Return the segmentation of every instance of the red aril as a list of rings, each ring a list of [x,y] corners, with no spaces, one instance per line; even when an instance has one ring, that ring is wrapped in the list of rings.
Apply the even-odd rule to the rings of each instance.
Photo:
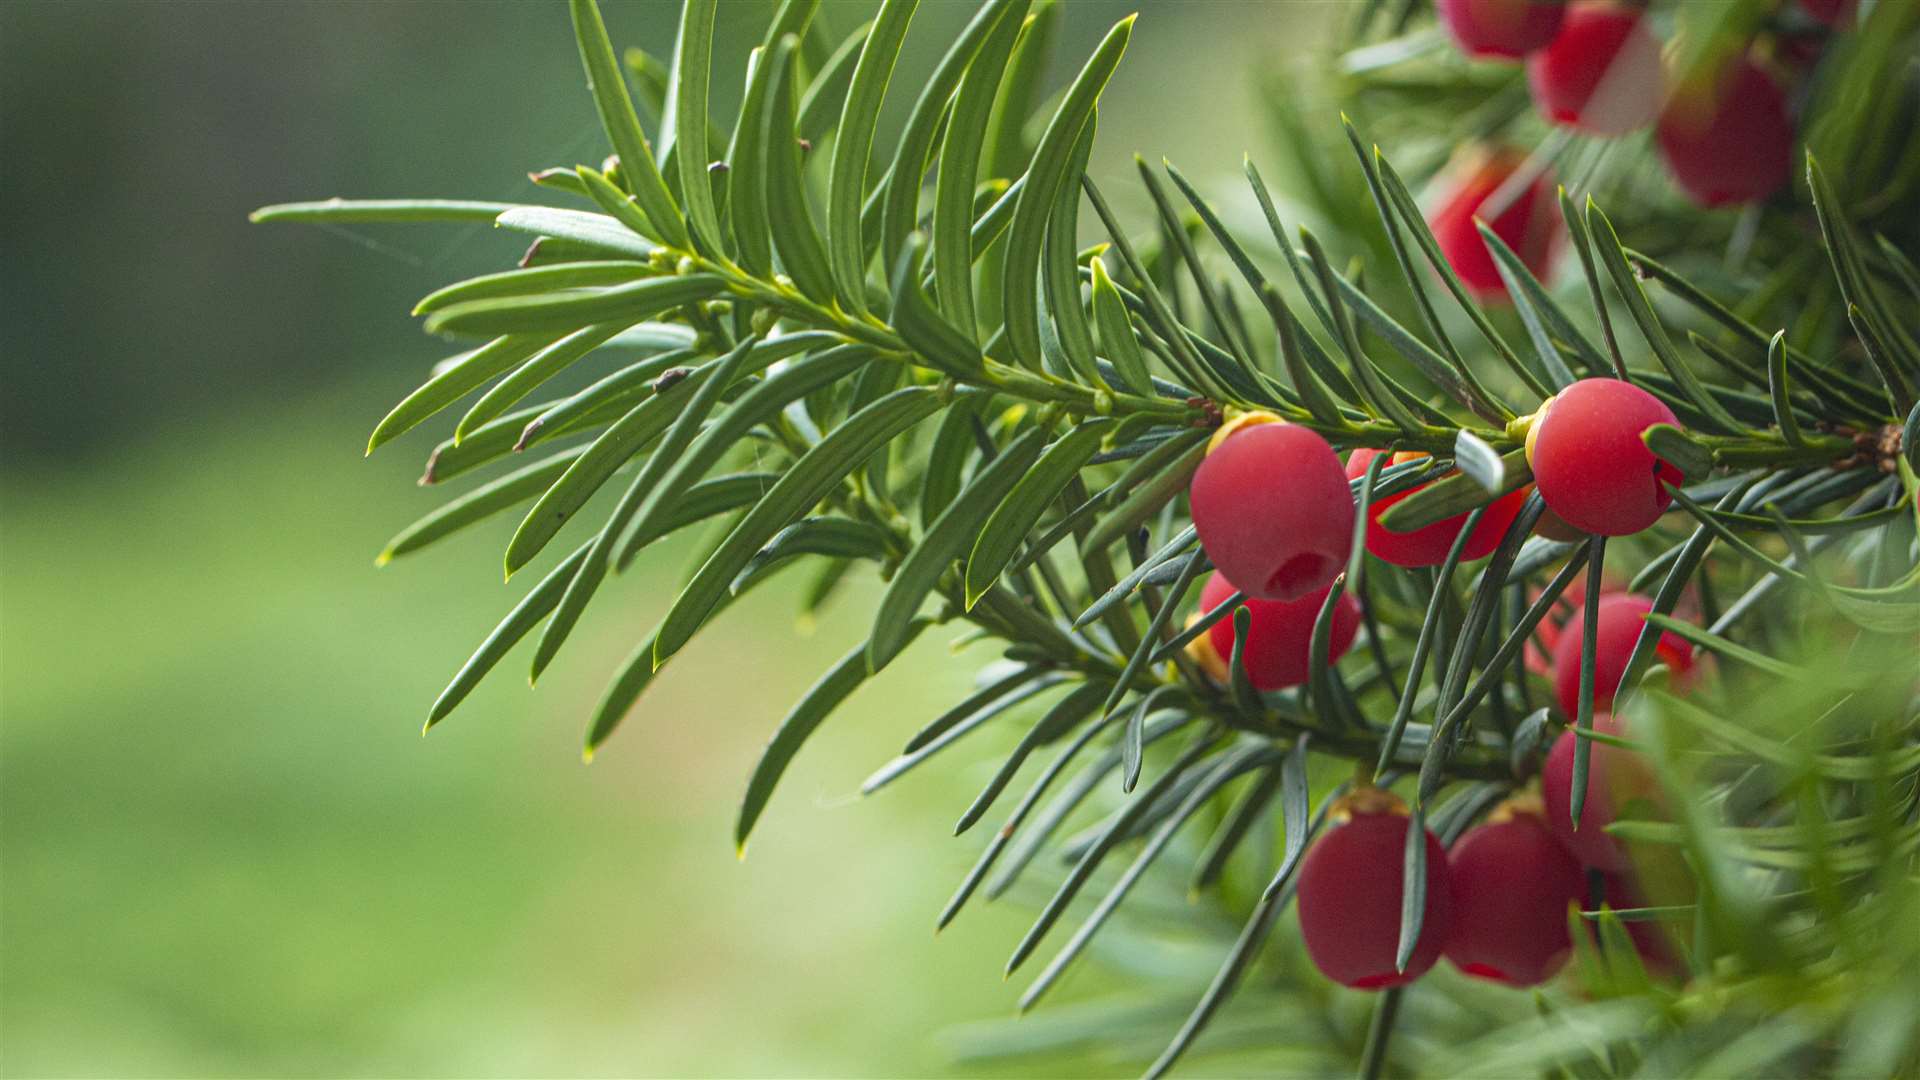
[[[1253,688],[1267,692],[1305,683],[1311,670],[1311,635],[1331,586],[1323,586],[1298,600],[1286,601],[1251,599],[1244,602],[1251,616],[1248,637],[1242,658]],[[1227,666],[1235,644],[1235,626],[1232,617],[1217,622],[1194,644],[1207,643],[1200,653],[1202,665],[1223,682],[1228,676]],[[1338,660],[1352,646],[1360,619],[1360,606],[1352,596],[1343,592],[1335,602],[1328,641],[1329,662]],[[1236,592],[1234,585],[1218,572],[1212,574],[1201,592],[1200,610],[1209,611]]]
[[[1325,586],[1344,568],[1350,548],[1355,508],[1342,464],[1326,440],[1306,427],[1280,422],[1269,414],[1247,414],[1221,430],[1189,485],[1190,513],[1201,543],[1216,568],[1239,589],[1258,599],[1295,600]]]
[[[1563,0],[1436,0],[1436,12],[1465,55],[1481,58],[1517,59],[1551,42],[1560,30],[1565,10]]]
[[[1651,600],[1633,594],[1619,592],[1602,595],[1597,608],[1594,673],[1594,711],[1609,712],[1624,676],[1628,660],[1653,608]],[[1585,613],[1584,605],[1571,616],[1553,643],[1552,655],[1554,690],[1564,714],[1570,719],[1577,715]],[[1662,631],[1656,643],[1655,660],[1668,666],[1678,687],[1685,685],[1695,663],[1692,648],[1684,638],[1671,631]]]
[[[1563,231],[1562,217],[1550,168],[1530,166],[1524,153],[1503,148],[1474,150],[1448,171],[1446,194],[1427,222],[1449,266],[1474,295],[1482,299],[1504,298],[1508,292],[1475,219],[1481,219],[1511,249],[1534,276],[1546,280]]]
[[[1530,55],[1527,62],[1528,83],[1537,109],[1548,119],[1592,135],[1615,136],[1630,133],[1654,121],[1664,94],[1664,78],[1659,44],[1638,7],[1608,2],[1576,2],[1568,5],[1561,32],[1548,46]]]
[[[1368,551],[1382,560],[1400,567],[1425,567],[1442,563],[1469,515],[1464,513],[1410,532],[1395,532],[1380,524],[1379,518],[1387,509],[1422,489],[1426,485],[1374,499],[1370,505],[1365,544]],[[1461,558],[1465,561],[1477,560],[1493,552],[1520,511],[1531,489],[1530,485],[1495,499],[1468,539]],[[1361,447],[1350,454],[1346,468],[1349,478],[1360,478],[1380,451]],[[1397,464],[1427,456],[1419,452],[1400,452],[1390,464]]]
[[[1561,846],[1545,822],[1540,798],[1523,796],[1510,801],[1456,842],[1447,856],[1454,901],[1453,930],[1443,954],[1464,973],[1519,988],[1544,982],[1561,968],[1572,951],[1567,919],[1569,906],[1582,903],[1586,893],[1586,874],[1578,862]]]
[[[1316,841],[1301,864],[1297,902],[1303,939],[1312,961],[1327,978],[1356,989],[1379,990],[1412,982],[1434,965],[1452,929],[1452,898],[1446,853],[1430,830],[1425,835],[1426,889],[1420,937],[1404,971],[1396,970],[1409,816],[1398,797],[1369,787],[1346,797],[1333,813],[1334,825]]]
[[[1527,433],[1526,454],[1545,505],[1567,524],[1584,532],[1615,536],[1634,534],[1654,523],[1672,502],[1670,486],[1684,479],[1679,469],[1655,455],[1640,438],[1644,432],[1656,424],[1679,425],[1672,411],[1656,397],[1632,384],[1610,378],[1587,378],[1574,383],[1541,405]]]
[[[1707,208],[1762,200],[1784,186],[1790,178],[1794,127],[1782,89],[1772,76],[1744,55],[1730,60],[1711,78],[1690,81],[1680,86],[1662,111],[1655,136],[1672,180],[1695,202]]]

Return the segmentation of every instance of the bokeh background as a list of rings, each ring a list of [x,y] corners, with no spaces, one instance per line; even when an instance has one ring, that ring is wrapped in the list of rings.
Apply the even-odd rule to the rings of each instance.
[[[9,1075],[911,1075],[1112,1072],[1099,1058],[991,1066],[957,1057],[951,1025],[1010,1015],[1018,987],[996,977],[1025,913],[978,906],[936,940],[932,919],[984,838],[950,839],[950,823],[993,766],[987,744],[863,801],[858,782],[966,684],[978,663],[932,633],[853,702],[795,763],[743,863],[728,839],[737,800],[760,745],[792,700],[860,635],[875,589],[862,584],[813,627],[797,627],[792,586],[761,589],[685,651],[590,768],[578,759],[583,721],[612,667],[665,606],[690,552],[667,547],[615,582],[536,694],[517,681],[517,655],[429,739],[418,733],[428,702],[525,584],[500,583],[506,519],[378,571],[371,560],[389,535],[446,496],[413,485],[436,428],[362,460],[366,432],[448,347],[421,336],[407,309],[437,284],[511,264],[522,244],[482,227],[250,227],[245,213],[262,203],[337,195],[529,198],[527,169],[599,160],[605,153],[561,4],[507,2],[6,2],[0,4],[0,844],[0,1070]],[[1130,54],[1105,98],[1094,170],[1116,192],[1135,151],[1173,156],[1194,177],[1226,177],[1267,148],[1256,78],[1316,39],[1341,2],[1070,1],[1056,87],[1115,18],[1143,8]],[[665,0],[609,0],[615,42],[668,51],[677,5]],[[924,3],[900,71],[924,70],[971,6]],[[723,63],[737,64],[772,4],[729,0],[721,19]],[[824,18],[842,32],[866,17],[870,4],[828,0]],[[1060,997],[1098,990],[1090,967]]]

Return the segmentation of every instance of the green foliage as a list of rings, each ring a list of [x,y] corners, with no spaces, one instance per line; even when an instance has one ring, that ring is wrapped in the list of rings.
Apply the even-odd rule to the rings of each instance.
[[[889,582],[871,628],[780,724],[748,786],[735,838],[743,846],[788,765],[840,704],[930,625],[958,624],[1013,665],[987,664],[978,693],[929,725],[867,785],[876,790],[1036,698],[1047,704],[958,825],[979,822],[1033,756],[1063,741],[939,919],[1014,886],[1070,817],[1096,814],[1088,830],[1057,845],[1067,866],[1007,967],[1021,967],[1123,848],[1137,854],[1022,998],[1023,1010],[1054,985],[1198,820],[1213,828],[1185,876],[1243,921],[1216,977],[1149,1071],[1167,1070],[1241,997],[1281,1013],[1338,1013],[1323,986],[1271,942],[1302,853],[1349,774],[1409,785],[1414,814],[1450,840],[1534,774],[1539,748],[1561,722],[1577,730],[1575,819],[1595,731],[1592,603],[1575,717],[1537,708],[1527,645],[1584,568],[1591,600],[1610,566],[1658,588],[1621,700],[1671,806],[1611,829],[1649,854],[1647,909],[1596,914],[1578,936],[1581,995],[1544,994],[1528,1019],[1490,990],[1443,1011],[1417,987],[1383,996],[1363,1038],[1306,1046],[1304,1061],[1360,1063],[1363,1072],[1887,1073],[1920,1056],[1916,788],[1920,774],[1912,647],[1920,621],[1913,468],[1916,169],[1865,152],[1873,140],[1912,134],[1914,117],[1893,102],[1814,103],[1816,148],[1847,171],[1838,185],[1810,155],[1803,193],[1748,215],[1746,271],[1700,260],[1717,221],[1629,196],[1630,157],[1550,135],[1581,280],[1550,289],[1484,227],[1512,306],[1480,305],[1450,268],[1405,178],[1361,129],[1408,146],[1409,176],[1432,174],[1435,147],[1528,124],[1514,75],[1464,67],[1426,26],[1365,44],[1337,59],[1352,120],[1329,134],[1281,110],[1314,229],[1292,232],[1251,160],[1245,175],[1268,234],[1237,233],[1178,169],[1138,166],[1155,218],[1136,239],[1085,175],[1100,94],[1119,69],[1134,21],[1114,25],[1049,110],[1034,109],[1039,67],[1063,5],[987,2],[924,81],[889,162],[876,156],[877,129],[915,3],[895,0],[836,50],[807,50],[814,3],[786,0],[754,54],[738,119],[708,131],[714,3],[687,0],[670,71],[659,79],[657,163],[592,0],[573,2],[580,55],[618,167],[548,174],[595,210],[446,202],[311,203],[260,210],[258,220],[493,220],[570,252],[559,261],[448,285],[419,304],[429,332],[487,339],[444,365],[374,430],[376,448],[492,383],[428,464],[433,481],[567,434],[593,439],[488,482],[396,537],[383,560],[532,499],[506,554],[509,573],[536,562],[616,472],[634,473],[624,497],[490,635],[429,713],[436,724],[542,619],[535,674],[554,657],[606,574],[676,527],[725,514],[725,530],[609,687],[585,740],[595,753],[664,665],[742,591],[781,567],[814,564],[816,605],[852,566],[874,564]],[[1365,600],[1366,646],[1283,693],[1255,692],[1235,651],[1222,686],[1182,651],[1206,624],[1246,617],[1237,597],[1179,628],[1206,562],[1180,497],[1219,419],[1262,409],[1349,447],[1427,451],[1430,461],[1370,470],[1355,483],[1362,523],[1373,499],[1430,480],[1381,519],[1400,530],[1469,512],[1528,483],[1524,415],[1585,374],[1618,374],[1665,400],[1685,422],[1645,436],[1692,479],[1667,523],[1610,545],[1532,539],[1538,496],[1481,565],[1461,561],[1469,527],[1431,574],[1376,563],[1357,545],[1313,632],[1319,659],[1343,590]],[[1723,665],[1718,685],[1684,698],[1664,690],[1652,649],[1662,628],[1688,636]],[[1685,921],[1685,984],[1644,971],[1620,920]],[[569,397],[509,413],[543,381],[598,349],[639,362]],[[1408,843],[1400,960],[1420,941],[1425,847]],[[1881,51],[1846,45],[1824,93],[1847,96]],[[1920,29],[1885,2],[1868,13],[1866,31],[1920,42]],[[1111,245],[1075,250],[1083,194]],[[1809,235],[1820,235],[1831,275],[1805,284]],[[1069,1027],[1060,1044],[1113,1033],[1117,1020]],[[1353,30],[1371,36],[1387,5],[1368,3]],[[1683,597],[1704,623],[1672,618]]]

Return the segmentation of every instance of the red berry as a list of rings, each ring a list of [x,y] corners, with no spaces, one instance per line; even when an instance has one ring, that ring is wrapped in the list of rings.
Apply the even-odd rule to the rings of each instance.
[[[1629,802],[1650,796],[1655,787],[1644,763],[1631,751],[1596,741],[1590,746],[1586,792],[1579,829],[1573,829],[1570,811],[1576,733],[1570,729],[1561,735],[1550,751],[1542,770],[1542,794],[1548,825],[1564,848],[1585,866],[1615,873],[1630,869],[1631,862],[1624,848],[1603,829],[1615,820],[1618,810]],[[1621,735],[1621,728],[1609,714],[1596,714],[1593,718],[1593,729],[1602,734]]]
[[[1800,6],[1813,18],[1829,26],[1842,26],[1849,25],[1853,18],[1857,0],[1800,0]]]
[[[1190,482],[1190,514],[1204,549],[1217,569],[1252,598],[1293,601],[1329,584],[1343,568],[1349,554],[1354,513],[1353,499],[1339,458],[1323,438],[1305,427],[1257,418],[1258,414],[1223,430]]]
[[[1560,30],[1564,12],[1562,0],[1437,0],[1436,6],[1439,16],[1464,53],[1473,57],[1517,59],[1550,43]]]
[[[1660,116],[1656,135],[1668,170],[1676,184],[1695,202],[1707,208],[1761,200],[1778,190],[1789,181],[1794,130],[1784,93],[1774,79],[1750,59],[1740,56],[1727,65],[1710,84],[1690,85],[1675,93]]]
[[[1448,856],[1454,903],[1454,928],[1443,952],[1464,973],[1519,987],[1538,985],[1559,970],[1572,951],[1567,919],[1569,905],[1583,902],[1586,894],[1586,874],[1577,861],[1563,849],[1545,823],[1537,800],[1516,800],[1486,823],[1468,832],[1455,843]]]
[[[1452,894],[1445,851],[1430,830],[1425,835],[1426,881],[1425,906],[1420,937],[1404,971],[1396,971],[1395,962],[1400,931],[1406,837],[1410,819],[1397,798],[1374,788],[1349,796],[1350,819],[1326,832],[1307,854],[1301,866],[1297,898],[1303,939],[1313,962],[1326,977],[1352,988],[1373,990],[1408,984],[1434,966],[1452,929]]]
[[[1250,683],[1258,690],[1271,691],[1305,683],[1309,674],[1313,628],[1331,586],[1324,586],[1295,601],[1248,600],[1244,603],[1251,615],[1249,634],[1243,658]],[[1360,618],[1360,606],[1351,595],[1343,592],[1334,605],[1329,638],[1329,662],[1338,660],[1352,645]],[[1229,617],[1214,624],[1202,640],[1209,644],[1201,662],[1223,681],[1227,676],[1227,667],[1235,642],[1235,622]],[[1201,610],[1206,611],[1225,601],[1236,589],[1220,572],[1211,575],[1201,594]]]
[[[1617,592],[1603,595],[1598,604],[1594,672],[1594,711],[1609,711],[1626,672],[1626,665],[1653,606],[1651,600],[1628,593]],[[1584,623],[1584,606],[1574,612],[1554,642],[1552,651],[1554,690],[1564,713],[1569,719],[1577,715]],[[1693,650],[1686,640],[1674,632],[1662,631],[1656,644],[1656,659],[1669,667],[1681,685],[1694,666]]]
[[[1429,220],[1429,225],[1449,265],[1474,294],[1483,299],[1504,297],[1507,291],[1491,254],[1475,223],[1475,217],[1484,219],[1497,236],[1509,246],[1536,277],[1546,278],[1562,232],[1562,219],[1551,171],[1542,167],[1517,191],[1509,191],[1509,181],[1528,163],[1525,154],[1504,149],[1478,152],[1454,170],[1459,179]]]
[[[1548,507],[1574,529],[1611,536],[1630,535],[1653,524],[1673,500],[1669,486],[1684,479],[1679,469],[1655,455],[1641,440],[1642,432],[1656,424],[1678,425],[1673,412],[1659,399],[1632,384],[1610,378],[1590,378],[1576,382],[1542,405],[1527,435],[1526,450],[1537,486]]]
[[[1424,485],[1375,499],[1371,502],[1365,543],[1368,551],[1382,560],[1400,567],[1434,566],[1442,563],[1469,514],[1461,514],[1410,532],[1393,532],[1378,522],[1385,510],[1422,489]],[[1485,557],[1495,549],[1524,504],[1530,485],[1495,499],[1471,535],[1462,553],[1463,562]],[[1350,480],[1360,478],[1380,451],[1364,448],[1353,450],[1345,469]],[[1418,452],[1395,453],[1392,465],[1428,456]]]
[[[1548,119],[1596,136],[1624,135],[1651,123],[1659,109],[1664,92],[1660,45],[1637,8],[1605,2],[1580,2],[1568,4],[1561,33],[1546,47],[1530,55],[1527,64],[1529,85],[1536,107]]]

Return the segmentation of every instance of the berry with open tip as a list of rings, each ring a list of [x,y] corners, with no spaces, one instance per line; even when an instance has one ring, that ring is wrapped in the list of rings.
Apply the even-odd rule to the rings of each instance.
[[[1298,599],[1329,584],[1344,567],[1349,554],[1354,514],[1353,498],[1340,459],[1323,437],[1305,427],[1281,422],[1267,414],[1249,414],[1222,428],[1192,479],[1189,491],[1191,517],[1202,545],[1215,567],[1250,597],[1284,601]]]

